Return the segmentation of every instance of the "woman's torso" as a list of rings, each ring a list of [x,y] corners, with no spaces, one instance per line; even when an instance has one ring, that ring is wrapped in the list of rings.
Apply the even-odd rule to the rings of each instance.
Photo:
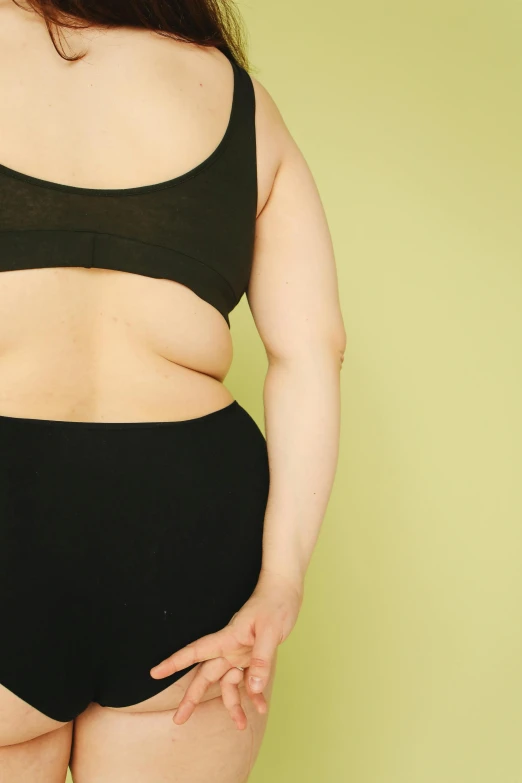
[[[221,52],[163,38],[146,31],[119,28],[105,32],[66,33],[74,53],[89,50],[84,62],[68,63],[55,52],[43,22],[31,14],[0,5],[0,165],[46,181],[84,188],[132,188],[168,180],[191,170],[212,153],[223,136],[230,114],[233,84],[230,63]],[[231,364],[233,352],[230,329],[218,310],[181,283],[108,269],[53,267],[0,272],[0,415],[79,421],[155,421],[193,418],[225,406],[233,397],[223,383]],[[260,132],[260,106],[256,107],[257,143],[258,215],[268,199],[279,160],[270,132]]]

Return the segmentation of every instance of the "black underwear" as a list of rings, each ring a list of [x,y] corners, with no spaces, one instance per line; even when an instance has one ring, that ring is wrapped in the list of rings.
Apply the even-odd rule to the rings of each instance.
[[[0,416],[0,594],[2,605],[2,641],[0,647],[0,683],[41,712],[58,721],[71,721],[92,702],[115,707],[130,706],[153,696],[187,673],[192,666],[158,681],[151,677],[150,669],[172,653],[200,637],[221,629],[248,599],[256,585],[261,567],[263,526],[269,486],[268,454],[265,437],[251,416],[236,400],[225,407],[195,419],[178,421],[109,423],[45,420]]]

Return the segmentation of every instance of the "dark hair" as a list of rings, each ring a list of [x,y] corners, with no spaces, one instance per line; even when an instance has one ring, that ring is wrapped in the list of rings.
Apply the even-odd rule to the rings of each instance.
[[[244,35],[242,20],[233,0],[115,0],[27,0],[30,9],[21,5],[20,0],[12,1],[23,10],[32,10],[43,18],[55,49],[62,58],[71,61],[81,60],[87,52],[74,56],[65,54],[64,49],[57,46],[56,31],[61,37],[61,28],[82,29],[94,26],[99,28],[128,27],[149,29],[160,35],[195,44],[217,48],[232,55],[237,62],[246,69],[251,69],[245,52]]]

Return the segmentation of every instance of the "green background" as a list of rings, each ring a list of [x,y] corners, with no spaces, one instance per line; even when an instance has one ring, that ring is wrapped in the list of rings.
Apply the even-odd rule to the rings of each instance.
[[[521,244],[522,176],[522,6],[513,0],[430,2],[251,0],[239,3],[248,31],[249,50],[258,78],[271,93],[310,165],[323,199],[333,237],[348,341],[343,370],[342,440],[337,478],[322,531],[307,575],[304,606],[291,636],[280,648],[270,718],[261,751],[249,783],[522,783],[522,271]],[[236,359],[225,384],[262,426],[262,386],[267,363],[245,298],[231,316]]]

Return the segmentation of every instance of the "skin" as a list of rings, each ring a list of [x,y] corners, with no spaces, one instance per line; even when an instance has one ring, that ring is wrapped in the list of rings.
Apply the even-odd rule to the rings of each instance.
[[[263,566],[256,591],[225,628],[176,652],[150,674],[159,678],[194,661],[200,665],[153,698],[127,708],[103,708],[93,703],[74,721],[62,724],[42,714],[0,684],[0,778],[3,783],[63,783],[69,763],[76,783],[200,783],[244,783],[255,763],[266,728],[279,648],[294,627],[303,601],[305,576],[331,491],[337,459],[339,423],[339,380],[346,340],[340,309],[332,244],[320,198],[308,166],[267,89],[255,78],[259,195],[255,257],[247,300],[270,363],[264,387],[265,422],[271,470],[271,490],[266,512]],[[39,18],[0,0],[0,104],[3,108],[1,164],[39,178],[82,187],[123,188],[163,181],[188,171],[209,155],[224,133],[230,111],[232,76],[229,61],[218,51],[167,40],[139,30],[65,32],[75,51],[89,49],[86,61],[70,64],[58,57]],[[193,418],[223,407],[234,399],[224,384],[232,359],[231,333],[219,312],[180,283],[107,270],[60,268],[9,272],[0,274],[0,415],[83,421],[160,421]],[[129,377],[140,378],[140,395],[129,393]],[[260,679],[260,692],[253,691],[250,676]],[[156,155],[147,155],[153,137]]]

